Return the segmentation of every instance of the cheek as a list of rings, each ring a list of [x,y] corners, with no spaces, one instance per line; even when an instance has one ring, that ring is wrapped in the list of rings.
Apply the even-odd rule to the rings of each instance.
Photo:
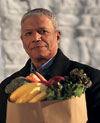
[[[29,50],[29,41],[24,39],[22,41],[24,49],[27,51]]]
[[[57,48],[58,46],[58,41],[55,36],[53,37],[52,38],[50,42],[51,49],[52,48]]]

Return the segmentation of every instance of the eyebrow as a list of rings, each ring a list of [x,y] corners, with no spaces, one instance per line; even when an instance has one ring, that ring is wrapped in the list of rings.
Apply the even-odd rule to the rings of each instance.
[[[24,29],[24,32],[28,31],[32,31],[34,29],[26,29],[28,28]],[[38,28],[41,29],[47,29],[49,28],[43,27]],[[38,29],[37,28],[37,30],[38,30]]]
[[[24,29],[24,31],[32,31],[32,29]]]
[[[45,27],[40,27],[40,29],[48,29]]]

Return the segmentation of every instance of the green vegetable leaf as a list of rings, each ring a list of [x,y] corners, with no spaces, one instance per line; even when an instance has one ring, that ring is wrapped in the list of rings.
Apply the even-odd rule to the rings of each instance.
[[[24,84],[26,84],[30,82],[29,80],[24,77],[20,76],[21,77],[18,77],[14,79],[6,86],[5,91],[6,94],[10,94],[19,87]]]

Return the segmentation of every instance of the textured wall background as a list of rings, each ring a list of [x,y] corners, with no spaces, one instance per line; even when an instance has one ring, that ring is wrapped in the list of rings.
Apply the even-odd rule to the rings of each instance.
[[[18,70],[23,66],[26,61],[28,57],[25,52],[23,48],[22,43],[20,39],[20,20],[23,14],[28,10],[38,7],[43,7],[48,9],[54,12],[56,15],[62,34],[60,46],[63,51],[67,57],[68,56],[71,59],[76,60],[80,62],[85,63],[92,66],[97,68],[100,69],[100,57],[99,59],[100,53],[100,47],[99,49],[100,43],[100,0],[0,0],[0,25],[1,29],[0,36],[0,81],[14,72]]]

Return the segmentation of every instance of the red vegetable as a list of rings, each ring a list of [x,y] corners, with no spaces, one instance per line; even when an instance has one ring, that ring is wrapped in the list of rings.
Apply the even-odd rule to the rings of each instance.
[[[48,82],[40,73],[36,72],[37,77],[38,76],[42,83],[43,83],[47,86],[49,86],[49,83]]]
[[[60,76],[56,76],[52,77],[50,80],[49,78],[48,84],[49,82],[49,86],[53,84],[55,82],[60,82],[61,80],[64,81],[66,79],[64,77]]]
[[[40,82],[40,80],[34,73],[30,73],[32,74],[28,74],[30,75],[25,77],[32,82]]]

